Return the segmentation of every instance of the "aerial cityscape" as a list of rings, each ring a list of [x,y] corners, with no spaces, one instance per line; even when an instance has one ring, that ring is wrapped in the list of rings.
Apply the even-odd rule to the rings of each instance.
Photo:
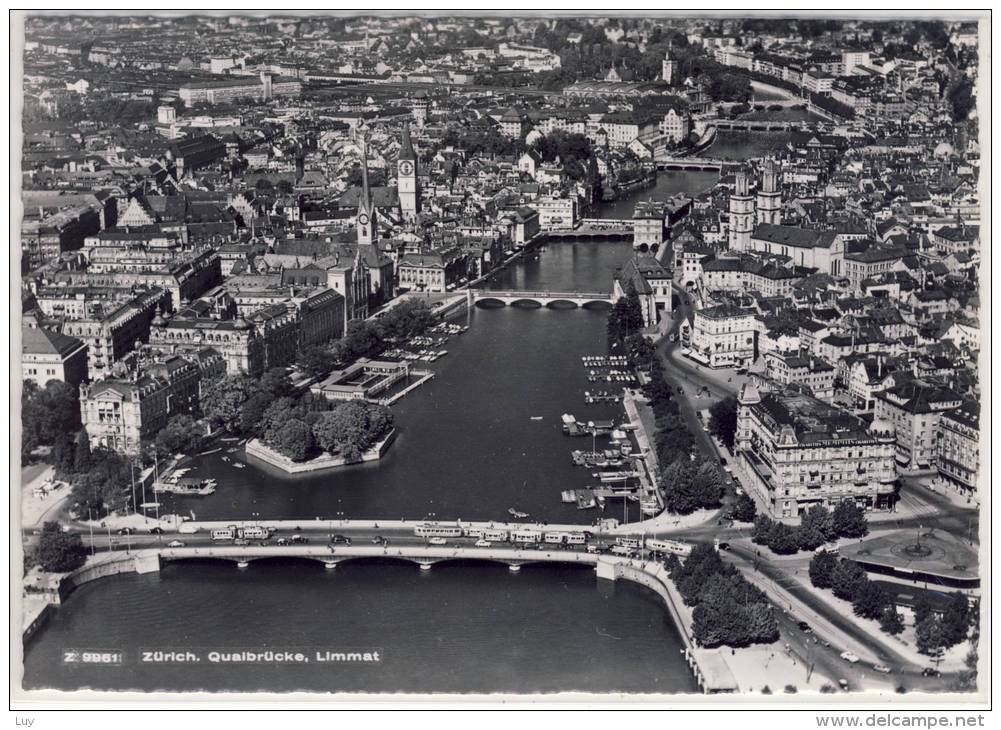
[[[22,15],[11,28],[22,49],[19,221],[20,386],[20,543],[20,690],[177,692],[730,694],[848,701],[862,696],[984,692],[981,647],[981,505],[990,459],[981,453],[981,305],[982,162],[978,86],[990,30],[981,14],[950,18],[535,16],[141,15]]]

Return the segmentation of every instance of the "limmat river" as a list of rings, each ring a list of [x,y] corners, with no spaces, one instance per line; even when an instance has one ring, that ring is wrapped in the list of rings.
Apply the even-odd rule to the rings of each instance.
[[[500,564],[444,563],[422,572],[413,564],[393,562],[348,562],[329,572],[320,565],[297,561],[256,561],[243,571],[228,563],[208,562],[167,565],[160,573],[106,578],[79,588],[29,645],[24,662],[25,688],[167,691],[232,691],[553,693],[559,691],[677,693],[697,690],[681,653],[682,644],[664,606],[653,592],[625,581],[598,581],[591,569],[527,565],[516,575]],[[312,661],[298,665],[209,663],[209,650],[302,650]],[[64,650],[123,651],[121,666],[81,667],[62,663]],[[203,660],[189,664],[145,664],[139,661],[144,650],[192,651]],[[378,664],[318,663],[315,651],[380,653]]]
[[[346,518],[417,518],[506,520],[510,508],[549,522],[593,522],[599,511],[582,512],[560,501],[561,491],[597,485],[589,470],[572,465],[570,451],[592,447],[590,438],[570,438],[562,433],[561,414],[570,412],[580,420],[625,418],[621,404],[584,404],[584,391],[612,388],[610,384],[590,383],[580,357],[586,354],[605,354],[607,310],[533,308],[513,306],[494,309],[475,307],[455,321],[469,324],[469,332],[452,337],[445,347],[449,354],[429,366],[436,377],[392,406],[399,434],[382,460],[324,473],[292,477],[235,453],[220,452],[195,459],[187,476],[216,478],[217,492],[205,497],[163,497],[161,510],[208,520],[247,518],[256,513],[275,518],[329,519]],[[631,254],[631,243],[554,242],[499,274],[488,286],[507,289],[611,291],[613,273]],[[630,503],[630,520],[639,519],[638,503]],[[622,520],[621,505],[614,514]]]
[[[441,692],[687,692],[696,689],[681,653],[682,643],[657,595],[630,583],[598,581],[592,571],[552,566],[525,567],[518,575],[490,564],[441,564],[427,572],[405,563],[348,563],[326,573],[318,563],[263,561],[239,571],[232,563],[187,563],[167,566],[158,574],[106,578],[78,589],[25,650],[25,687],[166,690]],[[216,477],[217,493],[207,497],[164,500],[164,511],[194,512],[198,519],[248,518],[252,513],[303,520],[372,517],[506,519],[509,506],[546,521],[592,522],[602,513],[560,503],[560,491],[596,483],[587,470],[571,465],[570,450],[590,447],[590,439],[564,436],[558,416],[568,411],[583,419],[624,417],[621,405],[584,405],[583,391],[602,386],[589,383],[580,356],[605,352],[606,311],[506,308],[471,310],[463,316],[471,329],[447,343],[448,355],[431,365],[437,377],[393,406],[400,435],[383,460],[323,475],[293,478],[250,465],[237,469],[240,455],[218,453],[197,458],[192,474]],[[631,254],[630,243],[554,242],[502,273],[492,285],[530,289],[609,291],[614,272]],[[137,663],[142,650],[229,649],[379,650],[382,660],[376,665],[153,665]],[[125,651],[125,666],[79,669],[60,663],[64,649]],[[610,506],[608,515],[621,518],[620,507]],[[629,520],[640,517],[633,504]]]
[[[616,219],[632,219],[636,203],[652,199],[662,201],[679,194],[685,194],[695,196],[713,187],[719,179],[718,173],[714,172],[684,171],[661,171],[658,175],[656,184],[652,187],[634,190],[621,196],[617,200],[605,202],[597,213],[597,217]]]

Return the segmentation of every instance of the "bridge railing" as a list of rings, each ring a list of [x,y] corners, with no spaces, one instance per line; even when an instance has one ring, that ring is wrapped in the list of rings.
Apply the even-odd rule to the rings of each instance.
[[[607,292],[562,292],[538,291],[495,290],[473,289],[475,298],[490,298],[494,297],[507,298],[540,299],[556,300],[561,299],[584,299],[607,300],[611,298],[611,294]]]

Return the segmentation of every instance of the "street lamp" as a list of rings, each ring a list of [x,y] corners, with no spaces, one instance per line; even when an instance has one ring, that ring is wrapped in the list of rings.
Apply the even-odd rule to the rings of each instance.
[[[95,552],[93,533],[93,520],[91,512],[91,509],[88,505],[88,524],[90,539],[91,555],[93,556]]]

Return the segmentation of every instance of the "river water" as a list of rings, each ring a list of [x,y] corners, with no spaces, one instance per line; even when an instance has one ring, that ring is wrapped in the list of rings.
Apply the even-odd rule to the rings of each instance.
[[[109,578],[81,587],[28,646],[25,659],[25,687],[167,690],[528,692],[579,691],[687,692],[696,689],[681,654],[681,640],[655,593],[631,584],[596,581],[592,571],[552,566],[525,567],[518,575],[489,564],[441,564],[425,573],[412,564],[356,562],[325,572],[317,563],[264,561],[239,571],[232,563],[189,563],[167,566],[158,574]],[[621,405],[584,405],[583,390],[601,388],[587,381],[580,355],[604,353],[606,311],[506,308],[471,310],[461,316],[471,329],[447,343],[448,355],[430,366],[437,377],[393,406],[400,435],[382,461],[317,476],[292,478],[251,465],[237,469],[219,453],[197,458],[192,476],[215,476],[219,487],[211,497],[164,500],[164,511],[193,512],[200,519],[245,518],[256,512],[274,518],[421,518],[506,519],[509,506],[546,521],[593,522],[599,510],[583,512],[560,502],[560,491],[595,483],[586,470],[571,465],[570,450],[590,447],[590,440],[562,435],[559,414],[570,411],[582,419],[623,417]],[[501,274],[491,286],[610,291],[613,272],[631,255],[630,243],[555,242]],[[226,666],[137,664],[141,649],[220,649],[380,650],[383,660],[377,665]],[[67,648],[125,651],[126,666],[71,670],[58,661]],[[609,506],[609,515],[622,519],[621,507]]]
[[[661,171],[658,175],[656,186],[632,191],[613,201],[604,203],[596,217],[616,219],[631,219],[637,203],[651,199],[661,201],[678,194],[686,194],[696,196],[700,193],[713,187],[719,178],[717,172],[679,171]]]
[[[26,688],[193,691],[434,692],[691,692],[696,687],[680,653],[681,640],[658,596],[629,582],[598,581],[590,569],[526,566],[516,575],[500,564],[437,564],[432,571],[421,571],[413,564],[348,562],[331,572],[309,562],[253,562],[245,571],[223,562],[171,565],[159,573],[106,579],[80,587],[29,647],[24,663]],[[209,665],[207,650],[303,650],[311,658],[317,650],[379,652],[381,661],[371,664]],[[122,666],[83,668],[60,663],[64,649],[125,651]],[[138,662],[142,650],[192,650],[204,658],[199,664],[151,665]]]

